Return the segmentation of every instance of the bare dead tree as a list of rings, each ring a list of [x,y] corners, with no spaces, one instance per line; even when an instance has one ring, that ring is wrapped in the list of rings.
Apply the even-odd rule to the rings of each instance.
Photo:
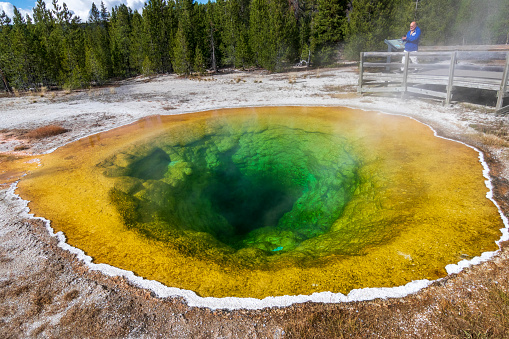
[[[217,66],[215,48],[215,44],[214,33],[216,30],[212,22],[210,22],[210,42],[212,50],[212,68],[215,74],[216,72],[217,74]]]

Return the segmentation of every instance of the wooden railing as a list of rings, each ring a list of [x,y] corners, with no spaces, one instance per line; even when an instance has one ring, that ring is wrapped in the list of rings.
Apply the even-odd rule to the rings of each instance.
[[[499,44],[497,45],[465,45],[443,46],[419,46],[419,50],[424,52],[428,52],[451,51],[449,52],[456,51],[480,51],[484,52],[489,51],[509,51],[509,44]]]
[[[453,89],[461,87],[495,91],[497,100],[496,109],[499,114],[509,112],[509,104],[504,105],[504,98],[509,97],[508,89],[509,63],[509,51],[485,51],[475,50],[471,51],[461,50],[463,51],[431,52],[361,52],[360,57],[358,92],[362,94],[367,93],[399,93],[403,96],[410,94],[417,94],[441,98],[447,105],[451,102],[454,94]],[[402,56],[406,56],[405,63],[401,62]],[[409,59],[416,59],[417,63],[413,63]]]

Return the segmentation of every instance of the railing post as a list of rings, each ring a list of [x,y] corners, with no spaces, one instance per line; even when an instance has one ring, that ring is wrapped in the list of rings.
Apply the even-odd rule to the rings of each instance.
[[[358,91],[358,93],[361,93],[362,95],[363,76],[363,68],[364,56],[364,52],[361,52],[360,55],[359,73]]]
[[[504,96],[507,89],[507,85],[509,74],[509,52],[507,52],[506,55],[506,61],[501,81],[500,89],[498,93],[497,103],[496,105],[496,109],[499,110],[502,108]]]
[[[456,52],[452,52],[451,59],[449,71],[449,78],[447,88],[447,92],[445,104],[447,105],[450,104],[452,97],[452,92],[454,76],[456,60]]]
[[[386,66],[386,70],[388,73],[391,69],[390,70],[391,57],[389,54],[386,59],[386,64],[387,62],[388,66]],[[388,44],[388,52],[392,52],[392,48],[390,44]]]
[[[407,83],[408,71],[408,67],[410,59],[409,54],[411,52],[405,51],[405,59],[403,75],[402,84],[402,92],[401,97],[404,98],[407,91]]]

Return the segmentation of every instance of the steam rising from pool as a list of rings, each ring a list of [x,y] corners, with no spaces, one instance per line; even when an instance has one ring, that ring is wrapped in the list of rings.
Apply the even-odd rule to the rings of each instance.
[[[435,137],[428,127],[408,118],[348,109],[280,107],[213,111],[176,116],[154,117],[68,145],[42,158],[43,166],[18,183],[22,197],[31,201],[30,208],[37,215],[50,219],[55,230],[64,232],[70,244],[85,251],[97,263],[105,263],[172,287],[193,291],[203,297],[245,297],[260,298],[288,295],[309,295],[316,292],[346,293],[359,288],[401,286],[416,280],[431,280],[446,276],[445,267],[495,249],[503,224],[496,206],[486,198],[487,190],[477,152],[465,145]]]

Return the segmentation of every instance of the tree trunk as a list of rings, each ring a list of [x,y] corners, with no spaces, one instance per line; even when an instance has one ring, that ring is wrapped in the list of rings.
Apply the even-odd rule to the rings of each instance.
[[[217,74],[217,66],[215,52],[215,48],[213,44],[212,47],[212,68],[215,74],[216,72]]]
[[[215,51],[215,43],[213,34],[214,30],[211,24],[210,35],[210,41],[212,49],[212,68],[215,74],[216,72],[217,74],[217,67]]]
[[[6,90],[6,92],[11,93],[12,93],[12,92],[5,76],[2,70],[0,68],[0,74],[2,78],[4,86]]]

